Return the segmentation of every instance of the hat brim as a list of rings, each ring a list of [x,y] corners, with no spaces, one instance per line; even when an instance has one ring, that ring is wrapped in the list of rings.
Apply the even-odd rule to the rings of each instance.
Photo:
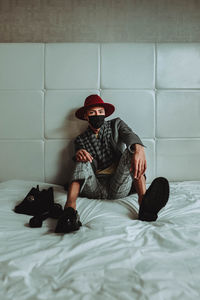
[[[103,107],[104,107],[105,111],[105,117],[107,117],[111,115],[115,110],[115,109],[114,105],[113,105],[109,103],[101,103],[97,104],[93,104],[89,106],[86,107],[84,106],[78,109],[75,113],[75,115],[78,119],[85,120],[84,115],[86,111],[87,110],[92,107],[98,106]]]

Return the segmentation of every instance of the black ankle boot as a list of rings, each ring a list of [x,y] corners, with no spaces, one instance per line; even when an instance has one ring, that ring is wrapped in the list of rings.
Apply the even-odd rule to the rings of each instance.
[[[56,233],[67,233],[78,230],[82,224],[80,221],[80,217],[78,213],[74,208],[70,207],[65,207],[63,213],[58,220],[55,230]]]
[[[62,206],[58,203],[54,203],[52,207],[48,210],[43,212],[43,213],[36,215],[29,220],[29,226],[33,228],[40,227],[42,227],[42,222],[48,218],[50,217],[51,218],[57,219],[62,215],[63,211]]]
[[[43,212],[48,210],[53,205],[54,201],[53,191],[53,187],[48,188],[47,190],[43,189],[42,191],[39,191],[39,185],[37,185],[37,188],[31,188],[31,189],[26,196],[22,202],[16,206],[15,205],[14,211],[17,213],[31,215],[33,216],[39,214],[43,213]]]
[[[159,177],[155,179],[154,179],[151,185],[150,185],[142,199],[141,205],[140,206],[138,215],[138,219],[142,221],[154,221],[157,219],[158,215],[157,215],[160,210],[165,206],[168,200],[169,196],[169,183],[167,179],[163,177]]]

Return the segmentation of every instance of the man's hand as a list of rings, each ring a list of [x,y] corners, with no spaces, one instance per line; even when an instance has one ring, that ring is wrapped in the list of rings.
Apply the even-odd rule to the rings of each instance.
[[[77,151],[76,154],[76,160],[79,162],[92,162],[93,158],[90,154],[90,153],[85,150],[85,149],[81,149]]]
[[[144,148],[143,146],[139,144],[135,144],[135,150],[133,154],[133,156],[131,162],[130,172],[134,171],[134,178],[136,179],[140,179],[140,177],[144,174],[147,167],[147,164],[145,156]]]

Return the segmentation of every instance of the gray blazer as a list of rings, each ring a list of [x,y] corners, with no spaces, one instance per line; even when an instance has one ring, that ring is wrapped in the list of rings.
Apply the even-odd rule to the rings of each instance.
[[[133,153],[133,148],[132,150],[131,145],[138,144],[142,145],[142,146],[146,147],[142,142],[138,135],[132,131],[132,130],[123,120],[118,117],[119,118],[112,119],[111,122],[112,129],[113,135],[111,141],[113,147],[120,157],[124,150],[126,145],[129,150],[129,151]]]

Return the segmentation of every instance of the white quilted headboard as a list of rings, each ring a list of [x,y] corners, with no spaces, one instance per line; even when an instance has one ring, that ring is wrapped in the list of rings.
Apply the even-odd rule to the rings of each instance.
[[[147,176],[149,183],[155,176],[166,176],[170,181],[189,180],[200,180],[200,43],[45,43],[0,43],[0,50],[0,181],[15,179],[35,180],[59,184],[63,184],[67,182],[72,167],[73,139],[86,128],[86,122],[75,119],[74,112],[78,107],[82,106],[85,98],[92,93],[97,93],[107,102],[113,103],[116,107],[116,111],[110,118],[119,116],[140,136],[146,146],[147,162]]]

